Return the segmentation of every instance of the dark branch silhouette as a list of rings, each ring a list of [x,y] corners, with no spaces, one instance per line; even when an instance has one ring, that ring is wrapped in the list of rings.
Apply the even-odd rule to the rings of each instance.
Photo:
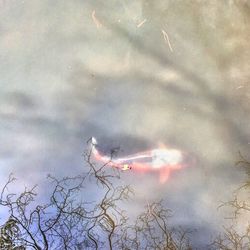
[[[239,153],[240,159],[236,164],[236,166],[241,166],[246,170],[247,176],[246,182],[235,191],[233,199],[229,201],[222,203],[218,208],[228,207],[226,208],[231,208],[233,215],[232,217],[233,221],[233,225],[229,227],[223,226],[224,232],[217,236],[213,242],[210,246],[216,249],[228,250],[241,249],[249,249],[250,245],[250,220],[249,222],[250,214],[250,201],[249,197],[250,179],[250,162],[243,157],[241,153]],[[237,226],[238,222],[240,216],[244,216],[247,225],[241,231],[237,230]],[[241,197],[244,193],[244,198]]]
[[[133,193],[131,186],[121,186],[116,184],[120,177],[121,172],[115,168],[107,167],[107,164],[99,165],[92,161],[92,148],[84,154],[85,162],[89,169],[87,173],[73,177],[65,177],[61,179],[48,175],[51,187],[49,201],[42,205],[37,205],[36,195],[37,197],[36,186],[25,190],[19,194],[9,192],[8,188],[15,182],[15,178],[11,174],[2,190],[0,200],[0,207],[5,208],[8,213],[9,217],[5,223],[1,226],[0,243],[0,248],[5,249],[99,249],[103,248],[108,249],[190,249],[188,237],[189,231],[180,228],[176,229],[169,227],[168,220],[171,216],[171,211],[167,209],[163,206],[162,202],[147,204],[146,211],[138,216],[135,222],[131,223],[125,212],[121,207],[122,202],[129,199]],[[86,186],[93,183],[100,194],[100,198],[93,202],[86,199],[90,197],[82,197],[86,190]],[[112,153],[110,158],[112,161]]]
[[[48,176],[51,187],[48,203],[37,205],[37,186],[30,188],[25,188],[23,192],[17,193],[10,193],[9,188],[16,180],[11,174],[2,189],[0,196],[0,207],[6,210],[8,218],[0,227],[0,249],[34,249],[38,250],[47,249],[166,249],[172,250],[192,249],[190,242],[192,231],[181,227],[172,227],[170,221],[173,212],[166,208],[163,201],[146,204],[145,211],[138,215],[133,222],[122,208],[122,203],[133,195],[133,191],[130,186],[118,185],[121,173],[117,168],[108,167],[107,163],[102,165],[92,162],[92,148],[83,154],[89,172],[78,176],[59,179],[53,176]],[[223,227],[224,231],[216,237],[209,247],[217,249],[247,249],[250,242],[250,226],[246,227],[245,232],[238,232],[234,226],[229,227]],[[249,177],[245,184],[238,189],[235,193],[234,199],[223,203],[220,208],[226,206],[232,208],[235,221],[241,215],[250,211],[249,202],[241,200],[240,193],[244,191],[249,191]],[[100,197],[91,202],[85,195],[87,190],[85,186],[93,184]],[[249,168],[250,163],[241,156],[241,160],[236,164]],[[110,161],[113,159],[111,154]]]

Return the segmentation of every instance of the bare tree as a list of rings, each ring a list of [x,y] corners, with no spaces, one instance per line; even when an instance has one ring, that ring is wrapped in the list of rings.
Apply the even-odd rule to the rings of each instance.
[[[118,205],[121,201],[127,200],[133,192],[130,186],[120,186],[114,184],[116,180],[120,179],[120,171],[116,168],[107,168],[109,162],[98,167],[98,166],[91,161],[92,152],[92,148],[89,150],[91,151],[84,154],[85,160],[90,167],[89,175],[103,191],[101,200],[97,204],[94,209],[96,215],[92,221],[91,220],[91,225],[88,229],[88,236],[94,245],[97,250],[100,240],[97,233],[101,231],[105,233],[108,244],[109,249],[113,249],[116,241],[121,230],[125,225],[127,221],[127,217],[125,215],[125,211],[121,209]],[[112,150],[110,160],[111,162],[114,153]]]
[[[189,238],[191,231],[189,230],[185,230],[182,228],[174,228],[169,225],[169,220],[172,216],[172,211],[165,208],[162,201],[158,202],[147,204],[145,211],[138,216],[134,224],[123,229],[122,239],[119,242],[120,249],[165,249],[167,250],[186,249],[184,250],[191,249]]]
[[[228,250],[249,250],[250,244],[250,227],[248,226],[245,231],[245,232],[240,233],[232,226],[230,227],[224,227],[224,232],[218,236],[216,238],[210,246],[215,249]]]
[[[23,246],[32,249],[40,249],[59,248],[72,249],[73,245],[82,243],[80,242],[74,242],[84,231],[88,223],[88,218],[91,218],[91,212],[86,211],[84,208],[85,203],[76,201],[74,198],[81,189],[85,178],[81,176],[71,178],[69,177],[58,180],[56,178],[49,176],[49,178],[54,186],[50,200],[47,204],[35,206],[36,191],[36,187],[26,189],[19,194],[8,193],[6,192],[9,185],[15,181],[11,174],[8,180],[2,191],[0,201],[0,206],[4,207],[8,210],[9,216],[9,220],[1,227],[1,238],[4,239],[11,240],[13,245],[18,246]],[[6,230],[6,226],[10,225],[11,230]],[[11,233],[15,228],[15,234]],[[5,234],[9,237],[4,237]]]
[[[118,203],[125,199],[127,199],[132,192],[129,186],[120,186],[114,185],[113,179],[120,178],[118,170],[112,169],[107,169],[105,164],[100,167],[91,162],[91,151],[84,154],[87,165],[89,168],[89,172],[79,176],[58,179],[52,176],[48,176],[51,183],[51,195],[47,204],[35,206],[37,193],[36,192],[36,186],[25,190],[19,194],[8,192],[8,188],[15,180],[12,174],[3,188],[0,197],[0,207],[6,208],[10,218],[1,226],[0,243],[1,249],[12,249],[15,247],[24,247],[30,249],[98,249],[107,242],[109,248],[113,249],[113,240],[119,228],[127,221],[123,211],[118,207]],[[100,200],[90,203],[87,197],[82,198],[86,185],[93,181],[101,189],[102,193]]]
[[[19,194],[10,192],[8,188],[16,181],[11,173],[8,180],[2,189],[0,200],[0,207],[4,208],[8,213],[8,218],[6,222],[2,224],[0,235],[0,249],[34,249],[38,250],[45,249],[163,249],[190,249],[189,238],[189,231],[178,228],[171,228],[168,222],[171,215],[171,211],[165,208],[162,202],[147,204],[145,211],[137,217],[136,221],[132,223],[128,218],[125,212],[121,208],[121,203],[128,199],[133,193],[131,187],[125,186],[117,185],[121,173],[117,168],[107,167],[108,163],[100,165],[92,161],[92,148],[84,154],[84,158],[89,170],[86,174],[73,177],[67,177],[60,179],[49,175],[48,178],[51,186],[49,200],[44,204],[37,205],[37,187],[27,188]],[[86,186],[90,185],[94,183],[99,195],[95,201],[90,201],[90,197],[84,195],[88,192]],[[112,161],[112,153],[110,159]]]
[[[239,153],[240,159],[236,164],[236,166],[240,166],[244,168],[247,174],[247,178],[244,184],[234,192],[233,199],[229,201],[222,203],[218,208],[226,207],[231,208],[233,216],[232,217],[233,221],[233,225],[229,227],[224,227],[224,232],[215,238],[213,242],[210,246],[216,249],[229,250],[233,250],[237,249],[241,250],[243,249],[250,250],[250,219],[249,221],[250,215],[250,197],[248,196],[250,189],[250,162],[243,157],[241,153]],[[244,231],[240,232],[235,228],[238,223],[239,216],[243,216],[248,219],[247,224]],[[244,197],[247,196],[247,199],[242,199],[242,193],[245,193]]]

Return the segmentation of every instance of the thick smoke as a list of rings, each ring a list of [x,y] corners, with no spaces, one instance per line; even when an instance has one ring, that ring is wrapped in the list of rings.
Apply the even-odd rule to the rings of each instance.
[[[145,204],[146,200],[164,199],[167,205],[175,212],[174,223],[197,229],[199,233],[198,241],[203,243],[210,240],[203,237],[209,231],[213,232],[218,229],[217,224],[222,217],[217,210],[220,201],[229,199],[231,193],[243,180],[244,174],[235,169],[234,164],[238,156],[237,151],[248,153],[250,143],[248,126],[250,89],[248,84],[250,51],[249,44],[249,5],[243,2],[195,1],[129,1],[23,1],[1,0],[0,51],[1,60],[0,125],[1,183],[5,180],[10,172],[14,172],[22,183],[38,183],[49,173],[61,175],[78,174],[85,167],[81,155],[89,138],[94,135],[107,153],[114,147],[120,147],[119,154],[124,155],[134,153],[156,147],[159,142],[190,152],[197,158],[196,165],[173,174],[166,184],[158,186],[156,177],[148,175],[138,177],[130,174],[124,176],[124,181],[132,184],[136,191],[136,208],[129,206],[129,212],[134,213]]]

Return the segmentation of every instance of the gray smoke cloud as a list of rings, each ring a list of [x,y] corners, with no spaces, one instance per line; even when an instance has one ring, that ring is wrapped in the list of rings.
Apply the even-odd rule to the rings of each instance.
[[[132,184],[136,192],[134,205],[128,204],[128,213],[137,213],[148,200],[164,199],[167,205],[175,212],[174,223],[198,229],[197,246],[207,243],[206,233],[219,230],[217,226],[223,219],[221,212],[217,210],[219,203],[230,198],[231,193],[244,179],[244,173],[235,168],[234,164],[238,159],[238,150],[246,154],[249,150],[250,139],[249,126],[249,103],[250,91],[248,82],[249,76],[250,50],[249,39],[250,7],[247,2],[233,1],[226,2],[210,1],[134,1],[130,0],[118,1],[27,1],[1,0],[0,45],[0,139],[1,171],[0,182],[4,182],[11,171],[20,179],[20,186],[25,183],[33,184],[38,183],[49,173],[56,175],[78,174],[83,171],[84,165],[81,155],[88,137],[95,136],[104,150],[108,151],[113,147],[121,146],[120,154],[129,154],[156,147],[159,142],[190,152],[196,157],[197,163],[193,166],[174,173],[166,184],[159,186],[157,176],[128,174],[124,175],[124,181]]]

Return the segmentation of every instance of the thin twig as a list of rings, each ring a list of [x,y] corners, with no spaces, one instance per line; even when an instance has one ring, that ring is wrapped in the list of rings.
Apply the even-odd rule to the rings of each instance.
[[[166,31],[162,29],[161,32],[162,30],[163,37],[165,41],[168,45],[169,48],[172,53],[173,51],[173,49],[170,42],[169,37]]]

